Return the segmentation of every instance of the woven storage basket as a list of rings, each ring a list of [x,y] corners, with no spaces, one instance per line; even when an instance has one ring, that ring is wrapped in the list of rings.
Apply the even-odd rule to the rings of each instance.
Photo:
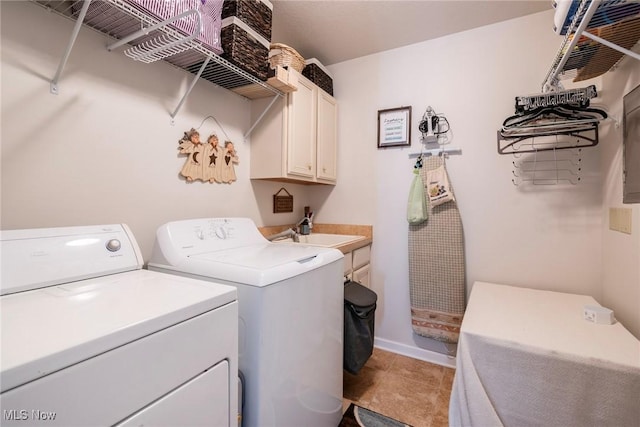
[[[315,84],[329,94],[333,96],[333,85],[332,78],[324,68],[321,64],[317,63],[317,60],[311,59],[306,61],[306,64],[301,74],[306,77]]]
[[[272,22],[272,10],[273,6],[268,1],[260,0],[224,0],[222,12],[222,19],[234,16],[240,19],[269,41],[271,40]]]
[[[305,65],[304,58],[294,49],[282,43],[272,43],[270,46],[269,59],[269,63],[272,69],[274,69],[279,65],[285,67],[290,67],[301,73]]]
[[[267,74],[269,70],[268,56],[269,52],[269,43],[265,40],[242,21],[234,17],[223,20],[221,34],[222,44],[224,52],[221,56],[248,73],[263,81],[267,81]]]

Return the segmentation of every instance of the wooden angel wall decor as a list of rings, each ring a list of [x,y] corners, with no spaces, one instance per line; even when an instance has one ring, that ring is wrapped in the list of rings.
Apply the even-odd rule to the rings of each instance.
[[[187,158],[180,174],[185,177],[188,182],[199,180],[206,182],[231,183],[236,180],[234,165],[239,162],[239,158],[232,142],[227,139],[223,146],[219,143],[219,139],[215,133],[211,134],[207,139],[205,143],[201,141],[199,132],[192,127],[189,131],[185,132],[183,137],[179,142],[179,149],[180,154],[186,154]]]

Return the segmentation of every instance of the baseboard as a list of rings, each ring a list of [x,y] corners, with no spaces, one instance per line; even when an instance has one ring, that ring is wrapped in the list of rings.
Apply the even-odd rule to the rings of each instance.
[[[451,368],[455,368],[456,364],[456,358],[454,357],[428,350],[423,349],[392,341],[376,337],[374,341],[374,346],[381,349],[406,356],[421,360]]]

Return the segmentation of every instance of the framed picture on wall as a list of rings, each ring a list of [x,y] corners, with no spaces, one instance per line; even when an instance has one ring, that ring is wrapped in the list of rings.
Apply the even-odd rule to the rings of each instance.
[[[397,108],[381,110],[378,111],[378,148],[382,148],[394,146],[411,146],[411,106]]]

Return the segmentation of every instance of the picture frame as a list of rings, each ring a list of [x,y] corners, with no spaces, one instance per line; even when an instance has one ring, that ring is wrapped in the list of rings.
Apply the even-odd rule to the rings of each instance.
[[[378,110],[378,148],[382,148],[398,146],[411,146],[411,106],[397,108]]]

